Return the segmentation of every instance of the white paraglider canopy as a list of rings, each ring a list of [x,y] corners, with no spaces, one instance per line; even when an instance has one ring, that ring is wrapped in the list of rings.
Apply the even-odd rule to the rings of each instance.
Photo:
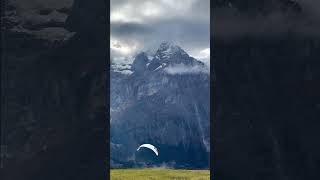
[[[137,151],[141,150],[139,149],[143,147],[146,148],[147,148],[151,150],[158,156],[159,153],[156,147],[150,144],[143,144],[139,146],[137,150]]]

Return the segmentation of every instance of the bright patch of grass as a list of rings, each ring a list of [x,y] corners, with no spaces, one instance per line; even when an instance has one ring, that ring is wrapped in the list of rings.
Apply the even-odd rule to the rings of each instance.
[[[160,169],[151,169],[145,168],[147,169],[115,169],[111,170],[111,180],[209,180],[210,178],[210,171],[208,170],[182,170]]]

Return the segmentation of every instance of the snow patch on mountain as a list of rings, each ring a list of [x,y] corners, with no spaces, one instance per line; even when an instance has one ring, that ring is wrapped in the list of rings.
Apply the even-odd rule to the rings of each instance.
[[[210,71],[208,67],[203,65],[196,65],[192,66],[181,64],[175,64],[177,65],[173,65],[169,66],[163,70],[169,74],[173,75],[180,74],[193,74],[204,73],[209,74]]]
[[[210,70],[209,66],[201,61],[194,58],[190,56],[179,46],[169,42],[161,43],[159,49],[153,54],[149,54],[142,52],[133,57],[120,57],[114,58],[111,64],[111,71],[127,75],[130,75],[135,73],[158,72],[166,73],[171,75],[180,74],[193,74],[204,73],[208,74]]]
[[[134,72],[131,69],[133,61],[133,58],[127,57],[119,57],[117,58],[113,58],[111,64],[111,69],[114,73],[115,72],[127,75],[130,75]]]
[[[209,119],[210,109],[210,81],[209,68],[202,62],[188,55],[178,46],[166,43],[162,43],[156,52],[152,55],[144,52],[138,54],[133,58],[125,58],[121,59],[117,62],[113,59],[111,75],[110,113],[111,119],[111,142],[120,146],[113,145],[111,149],[111,158],[112,162],[124,165],[129,167],[132,164],[142,163],[139,159],[131,158],[137,155],[135,150],[138,145],[147,141],[154,144],[165,152],[155,164],[168,163],[174,158],[176,163],[173,167],[182,168],[188,167],[197,168],[208,167],[208,152],[210,152],[210,123]],[[200,156],[193,158],[193,152],[197,152]],[[126,71],[129,75],[124,75]]]

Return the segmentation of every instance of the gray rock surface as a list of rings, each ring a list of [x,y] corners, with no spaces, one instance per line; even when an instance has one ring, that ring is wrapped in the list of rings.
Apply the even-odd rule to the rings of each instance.
[[[149,60],[145,53],[141,53],[136,56],[133,62],[131,69],[133,73],[129,75],[118,71],[111,71],[111,143],[111,159],[114,162],[121,162],[126,166],[128,162],[135,161],[136,149],[141,143],[150,143],[156,145],[160,152],[160,156],[155,160],[154,164],[175,162],[175,167],[202,168],[208,168],[209,164],[210,142],[210,86],[209,82],[210,78],[208,68],[201,62],[191,57],[177,45],[166,43],[162,43],[156,53]],[[193,71],[193,67],[198,67],[199,71]]]

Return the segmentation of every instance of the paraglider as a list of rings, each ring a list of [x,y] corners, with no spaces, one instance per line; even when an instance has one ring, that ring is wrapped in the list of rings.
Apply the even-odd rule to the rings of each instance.
[[[147,148],[153,151],[156,155],[157,157],[159,153],[156,147],[150,144],[143,144],[139,146],[137,150],[137,151],[141,150],[139,149],[143,147],[146,148]]]

